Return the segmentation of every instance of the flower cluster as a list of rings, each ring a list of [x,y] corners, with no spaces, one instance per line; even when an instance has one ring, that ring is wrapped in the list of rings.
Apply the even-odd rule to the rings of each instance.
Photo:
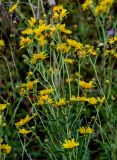
[[[77,130],[82,134],[90,134],[94,133],[94,129],[92,129],[89,127],[84,128],[86,127],[81,127]]]
[[[63,148],[70,149],[71,149],[75,147],[79,146],[79,142],[76,142],[73,137],[71,140],[65,140],[65,142],[63,144]]]
[[[94,10],[96,15],[100,15],[108,12],[114,1],[115,0],[101,0],[97,6],[96,6]]]
[[[6,144],[0,144],[0,151],[4,154],[9,154],[10,153],[12,149],[10,145]]]

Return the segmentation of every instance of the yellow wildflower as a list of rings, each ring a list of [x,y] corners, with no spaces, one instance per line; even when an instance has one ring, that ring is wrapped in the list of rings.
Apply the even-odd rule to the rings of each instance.
[[[22,34],[27,35],[33,34],[33,30],[30,28],[28,28],[21,32]]]
[[[82,134],[86,134],[86,130],[85,127],[81,127],[77,130]]]
[[[64,62],[71,64],[72,64],[76,61],[75,60],[70,58],[66,58],[65,57]]]
[[[27,114],[25,118],[20,120],[20,121],[15,123],[16,126],[20,126],[19,127],[24,125],[30,121],[33,117],[32,115],[31,117],[28,115]]]
[[[42,95],[38,97],[38,104],[41,105],[42,105],[47,102],[48,98],[49,98],[47,94],[43,95]]]
[[[87,55],[97,55],[96,51],[94,50],[94,46],[88,45],[88,44],[84,46],[85,51]]]
[[[56,106],[60,107],[58,106],[62,106],[66,104],[65,99],[64,98],[60,98],[59,101],[58,101],[54,104],[56,104]]]
[[[7,105],[5,104],[0,104],[0,111],[3,111],[6,107],[7,109]]]
[[[84,102],[88,101],[88,98],[86,97],[77,97],[78,101]]]
[[[67,41],[68,45],[74,48],[76,49],[74,50],[82,50],[83,48],[83,44],[74,40],[70,39],[67,39]]]
[[[12,149],[11,146],[10,146],[7,144],[0,144],[0,151],[5,154],[9,154],[10,153]]]
[[[63,52],[64,53],[70,52],[69,51],[71,47],[69,45],[68,47],[66,43],[60,43],[62,44],[57,44],[56,46],[56,50],[59,51]]]
[[[20,37],[20,47],[21,45],[20,50],[22,47],[23,49],[25,45],[30,44],[34,41],[28,37],[24,38],[25,37]]]
[[[51,88],[46,88],[48,89],[40,90],[39,93],[40,95],[44,95],[52,93],[55,89]]]
[[[63,144],[63,148],[71,149],[75,147],[79,146],[79,142],[76,142],[74,139],[74,138],[70,140],[65,140],[65,142]]]
[[[86,134],[90,134],[94,133],[94,129],[92,129],[89,127],[87,127],[86,130]]]
[[[31,133],[31,131],[29,130],[25,130],[27,129],[23,128],[19,130],[19,134],[20,133],[24,135],[29,134],[27,133]]]
[[[33,27],[34,26],[36,22],[36,18],[32,17],[30,18],[32,19],[28,20],[28,22],[30,27]]]
[[[71,34],[73,32],[65,28],[65,24],[57,24],[57,27],[59,31],[64,33],[67,34]]]
[[[5,44],[4,40],[0,39],[0,48],[4,46]]]
[[[84,128],[86,127],[81,127],[77,130],[82,134],[90,134],[94,133],[94,129],[92,129],[89,127]]]
[[[94,10],[96,15],[100,15],[108,12],[114,1],[115,0],[101,0],[97,6],[96,6]]]
[[[17,3],[13,5],[9,8],[9,12],[11,13],[14,12],[17,8],[18,7],[18,3]]]
[[[85,89],[89,89],[95,87],[93,85],[93,81],[89,81],[88,83],[83,81],[80,81],[80,87],[84,88]]]
[[[53,19],[62,21],[65,16],[66,18],[66,16],[68,13],[66,9],[64,9],[62,5],[56,5],[58,6],[54,6],[53,9],[53,16],[52,17]]]
[[[89,98],[86,100],[91,104],[93,105],[97,104],[97,99],[93,97]]]
[[[25,85],[25,83],[21,85],[21,88],[25,88],[29,90],[32,90],[36,85],[39,81],[37,79],[33,81],[28,81]]]
[[[85,1],[82,5],[83,11],[87,10],[93,2],[92,0],[85,0]]]
[[[47,42],[47,41],[43,35],[41,35],[37,40],[40,42],[38,43],[40,46],[44,46]]]
[[[34,29],[33,32],[34,32],[36,36],[38,36],[44,31],[48,30],[50,27],[50,25],[42,24],[43,25],[39,25],[38,28]]]
[[[43,53],[45,52],[41,52],[39,53],[33,54],[33,58],[32,56],[31,61],[34,65],[37,61],[38,60],[43,60],[47,58],[47,54]]]
[[[79,100],[79,98],[74,96],[73,95],[70,99],[70,101],[71,101],[75,102]]]

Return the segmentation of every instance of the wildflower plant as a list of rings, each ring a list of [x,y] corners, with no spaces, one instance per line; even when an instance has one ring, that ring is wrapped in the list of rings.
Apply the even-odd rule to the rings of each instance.
[[[69,11],[62,5],[56,5],[52,7],[49,14],[44,13],[40,19],[35,14],[34,6],[30,4],[33,14],[30,18],[24,20],[25,26],[20,28],[18,53],[22,55],[23,62],[27,68],[24,79],[17,82],[14,90],[12,99],[8,98],[11,103],[9,107],[7,100],[2,99],[0,106],[0,124],[1,128],[0,143],[0,159],[11,153],[14,157],[20,154],[20,159],[24,159],[28,157],[29,159],[42,158],[53,160],[90,160],[93,156],[97,159],[109,159],[116,160],[117,156],[116,151],[117,147],[116,128],[116,76],[115,72],[117,55],[116,50],[117,35],[111,36],[107,33],[106,23],[107,17],[111,14],[110,10],[114,3],[114,0],[103,0],[97,1],[89,0],[85,0],[82,6],[78,0],[78,4],[82,15],[88,13],[95,23],[95,31],[93,41],[88,40],[73,35],[72,27],[67,24],[67,18],[69,15]],[[7,143],[9,136],[6,138],[5,134],[9,129],[9,127],[13,127],[14,129],[13,139],[17,140],[19,143],[12,142],[11,144]],[[23,16],[18,7],[22,5],[19,1],[10,7],[8,13],[17,12],[22,18]],[[5,41],[0,38],[0,52],[5,48]],[[13,102],[16,107],[13,112],[11,105]],[[10,115],[10,122],[8,123],[6,117]],[[98,147],[100,153],[97,153],[97,148],[95,148],[95,143]],[[116,21],[113,26],[116,30]],[[42,6],[43,9],[42,1],[39,1]],[[80,27],[78,27],[79,33],[80,35]],[[8,135],[12,135],[10,131]],[[103,45],[98,45],[99,42]],[[97,156],[93,153],[96,152]]]

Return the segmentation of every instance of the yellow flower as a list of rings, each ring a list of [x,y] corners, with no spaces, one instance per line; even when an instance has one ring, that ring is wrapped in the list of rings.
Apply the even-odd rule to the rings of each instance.
[[[24,38],[25,37],[20,37],[20,47],[21,45],[20,50],[22,47],[23,49],[25,45],[30,44],[34,41],[28,37]]]
[[[52,93],[55,89],[51,88],[46,88],[48,89],[40,90],[39,93],[40,95],[44,95]]]
[[[38,60],[43,60],[47,58],[47,54],[43,53],[45,52],[39,52],[41,53],[33,54],[33,58],[32,56],[31,61],[34,65],[37,61]]]
[[[50,25],[42,24],[43,25],[39,25],[38,28],[34,29],[33,32],[34,32],[36,36],[38,36],[43,32],[49,29],[50,27]]]
[[[56,106],[60,107],[58,106],[62,106],[66,104],[65,99],[64,98],[60,98],[59,101],[58,101],[54,104],[56,104]]]
[[[79,142],[75,142],[74,138],[70,140],[65,140],[65,142],[63,144],[63,148],[71,149],[75,147],[79,146]]]
[[[16,126],[20,126],[19,127],[24,125],[30,121],[33,117],[32,115],[31,117],[28,115],[27,114],[25,118],[20,120],[20,121],[15,123]]]
[[[93,81],[89,81],[88,83],[83,81],[80,81],[80,87],[84,88],[85,89],[89,89],[95,87],[93,85]]]
[[[40,46],[44,46],[47,42],[47,41],[43,35],[41,35],[37,40],[40,42],[38,43]]]
[[[82,134],[86,134],[86,130],[85,127],[81,127],[77,130]]]
[[[81,127],[77,130],[82,134],[90,134],[94,133],[94,129],[92,129],[89,127],[84,128],[86,127]]]
[[[79,100],[78,97],[73,96],[70,98],[70,102],[71,101],[75,102]]]
[[[36,18],[32,17],[30,18],[32,19],[28,20],[28,22],[30,27],[33,27],[36,22]]]
[[[93,105],[97,104],[97,99],[93,97],[89,98],[86,100],[91,104]]]
[[[52,17],[53,19],[62,21],[65,16],[66,18],[66,16],[68,13],[66,9],[64,9],[62,5],[56,5],[58,6],[54,6],[53,9],[53,13]]]
[[[17,3],[13,5],[9,8],[9,11],[10,13],[15,11],[17,9],[18,5],[18,3]]]
[[[56,46],[56,50],[59,51],[63,52],[64,53],[70,52],[69,51],[71,47],[69,45],[68,47],[66,43],[60,43],[62,44],[57,44]]]
[[[96,15],[98,15],[103,14],[108,12],[114,1],[115,0],[101,0],[97,6],[96,6],[94,10]]]
[[[37,79],[33,81],[28,81],[25,85],[25,83],[21,85],[21,89],[22,87],[24,90],[24,88],[28,90],[31,90],[36,87],[36,86],[39,81]],[[23,91],[23,90],[22,89],[22,91]]]
[[[94,129],[92,129],[89,127],[87,127],[86,130],[86,134],[90,134],[94,133]]]
[[[78,101],[84,102],[88,101],[88,98],[86,97],[77,97]]]
[[[22,34],[27,35],[33,34],[33,30],[30,28],[28,28],[21,32]]]
[[[85,0],[85,1],[82,5],[83,11],[87,10],[93,2],[92,0]]]
[[[10,146],[7,144],[0,144],[0,151],[5,154],[9,154],[10,153],[12,149],[11,146]]]
[[[65,57],[64,62],[71,64],[72,64],[76,61],[75,60],[70,58],[66,58]]]
[[[41,105],[43,105],[46,101],[47,103],[47,101],[49,97],[46,93],[45,95],[42,95],[38,97],[38,104]]]
[[[4,46],[5,44],[4,40],[0,39],[0,48]]]
[[[71,34],[73,32],[65,28],[65,24],[57,24],[57,29],[61,32],[65,33],[66,34]]]
[[[70,39],[67,39],[67,41],[68,45],[74,48],[76,49],[74,50],[82,50],[83,48],[83,44],[74,40]]]
[[[0,111],[3,111],[6,107],[7,109],[7,105],[5,104],[0,104]]]
[[[20,133],[24,135],[29,134],[27,133],[31,133],[31,131],[29,130],[25,130],[27,129],[23,128],[19,130],[19,134]]]

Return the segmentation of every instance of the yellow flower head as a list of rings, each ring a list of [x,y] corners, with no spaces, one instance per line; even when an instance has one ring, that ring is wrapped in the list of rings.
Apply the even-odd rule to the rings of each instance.
[[[6,107],[7,109],[7,105],[5,104],[0,104],[0,111],[3,111]]]
[[[83,11],[87,10],[93,2],[92,0],[85,0],[85,1],[82,5],[82,7]]]
[[[114,1],[115,0],[101,0],[97,6],[96,6],[94,10],[96,15],[100,15],[108,12]]]
[[[66,102],[64,98],[60,98],[59,101],[58,101],[54,104],[56,104],[56,106],[60,107],[58,106],[63,106],[67,103]]]
[[[24,38],[25,37],[21,37],[20,40],[20,47],[21,45],[20,49],[25,47],[25,45],[30,44],[34,41],[28,37]]]
[[[64,9],[62,5],[56,5],[58,6],[54,6],[53,9],[53,14],[52,18],[55,20],[59,20],[62,21],[63,19],[64,18],[65,18],[68,13],[66,9]]]
[[[17,3],[13,5],[9,8],[9,12],[11,13],[14,12],[17,8],[18,7],[18,3]]]
[[[75,147],[79,146],[79,142],[75,142],[75,140],[73,139],[69,140],[65,140],[65,142],[63,144],[63,148],[70,149],[74,148]]]
[[[85,89],[90,89],[94,87],[93,85],[93,81],[89,81],[88,83],[83,81],[80,81],[80,87],[84,88]]]
[[[66,58],[65,57],[64,62],[71,64],[72,64],[76,61],[75,60],[70,58]]]
[[[57,44],[56,46],[56,50],[59,51],[63,52],[64,53],[68,53],[71,47],[69,46],[65,43],[60,43],[62,44]]]
[[[25,35],[29,35],[33,34],[33,30],[30,28],[25,29],[24,31],[20,32]]]
[[[76,50],[82,50],[83,48],[83,44],[82,43],[75,41],[77,40],[67,39],[67,41],[68,45],[72,47]]]
[[[47,58],[48,57],[47,54],[43,53],[45,52],[39,52],[41,53],[33,54],[33,58],[32,56],[31,61],[34,65],[37,61],[37,60],[41,60],[41,61]]]
[[[32,19],[28,20],[28,22],[30,27],[33,27],[34,26],[36,22],[36,18],[32,17],[30,18]]]
[[[81,127],[77,130],[82,134],[90,134],[94,133],[94,129],[92,129],[89,127],[84,128],[86,127]]]
[[[97,99],[93,97],[89,97],[91,98],[87,98],[87,101],[90,102],[88,103],[93,105],[97,104]]]
[[[51,93],[54,92],[55,89],[51,88],[46,88],[48,89],[40,90],[39,93],[41,95],[46,95]]]
[[[20,120],[20,121],[15,123],[16,126],[20,126],[19,127],[24,125],[30,121],[33,117],[32,115],[31,117],[28,115],[27,114],[25,118]]]
[[[66,34],[71,34],[73,32],[70,30],[66,29],[65,24],[57,24],[57,29],[61,32],[65,33]]]
[[[10,146],[7,144],[0,144],[0,151],[5,154],[9,154],[10,153],[12,149],[11,146]]]
[[[0,39],[0,48],[2,48],[5,44],[4,40]]]
[[[29,133],[31,133],[31,131],[29,130],[25,130],[27,129],[23,128],[19,130],[19,133],[25,135]]]

